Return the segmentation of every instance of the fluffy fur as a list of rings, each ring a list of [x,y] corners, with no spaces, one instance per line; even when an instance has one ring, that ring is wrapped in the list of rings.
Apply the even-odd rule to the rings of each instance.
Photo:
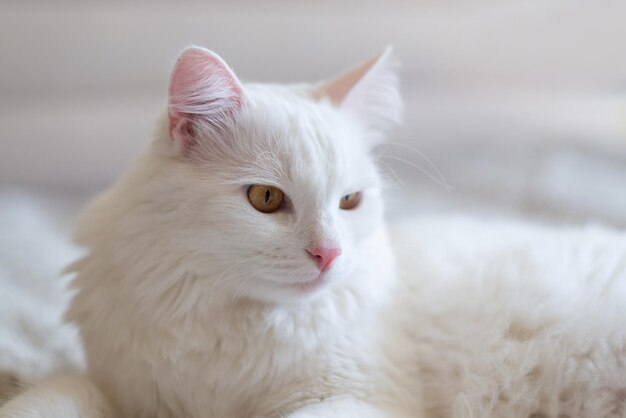
[[[150,147],[126,176],[87,208],[76,237],[88,253],[71,267],[77,292],[67,317],[79,325],[87,356],[89,384],[74,379],[54,381],[18,397],[1,410],[0,416],[25,417],[44,405],[47,416],[88,415],[130,417],[289,417],[293,418],[326,417],[625,417],[626,307],[626,237],[598,229],[557,231],[511,224],[486,224],[458,220],[410,222],[394,226],[390,241],[383,218],[382,181],[370,152],[390,121],[397,120],[400,105],[393,63],[388,53],[328,83],[312,86],[243,85],[221,59],[209,51],[194,48],[183,53],[171,78],[169,111]],[[285,207],[273,214],[258,213],[246,200],[246,186],[260,183],[280,187],[289,198]],[[339,245],[344,252],[321,279],[305,248],[328,244]],[[340,196],[362,190],[363,203],[352,212],[338,209]]]
[[[420,360],[428,417],[626,417],[626,303],[626,235],[597,227],[561,229],[508,222],[480,222],[463,219],[424,219],[394,226],[393,241],[401,265],[400,276],[408,288],[405,292],[406,317],[414,320],[410,329]]]

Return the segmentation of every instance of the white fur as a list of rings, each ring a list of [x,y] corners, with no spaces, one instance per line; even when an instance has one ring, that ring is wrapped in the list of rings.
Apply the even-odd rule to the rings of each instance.
[[[75,265],[78,294],[68,316],[79,324],[87,355],[90,376],[114,402],[123,415],[135,416],[277,416],[319,399],[344,397],[367,400],[382,410],[394,410],[414,400],[396,394],[404,389],[390,383],[406,362],[403,346],[386,348],[374,336],[398,332],[392,328],[382,329],[378,315],[394,284],[393,265],[383,225],[379,175],[363,139],[367,136],[362,127],[328,102],[315,102],[303,87],[247,85],[245,89],[245,105],[232,121],[195,123],[194,147],[185,157],[170,141],[165,127],[134,169],[106,194],[91,205],[79,226],[78,242],[89,249],[89,254]],[[327,286],[309,295],[295,286],[313,278],[318,271],[305,249],[326,242],[337,243],[344,251],[326,275]],[[271,184],[281,188],[289,199],[289,208],[271,215],[258,212],[246,201],[246,184]],[[340,197],[355,191],[363,192],[363,204],[353,212],[338,209]],[[372,357],[385,358],[385,367],[372,361]],[[226,132],[216,130],[215,126],[228,127]]]
[[[89,380],[76,376],[65,376],[48,380],[40,383],[31,389],[9,401],[0,411],[0,418],[109,418],[114,416],[109,404],[103,396],[101,391]]]
[[[401,263],[400,276],[406,278],[406,318],[411,318],[411,331],[421,365],[427,410],[435,417],[626,417],[626,234],[597,227],[560,229],[509,222],[483,222],[447,218],[428,219],[395,225],[393,234],[396,253]]]
[[[403,110],[402,101],[400,94],[398,76],[396,70],[399,64],[392,52],[392,48],[388,47],[376,61],[371,68],[350,91],[341,104],[342,110],[354,114],[362,125],[373,130],[385,130],[394,125],[401,123]]]
[[[328,102],[311,100],[305,87],[246,85],[246,103],[229,123],[197,124],[195,146],[186,156],[170,139],[164,122],[154,142],[128,174],[87,208],[78,228],[77,239],[89,252],[73,266],[77,292],[67,317],[79,325],[86,351],[89,378],[100,388],[120,417],[284,417],[521,417],[542,414],[547,417],[624,417],[626,328],[626,237],[599,229],[560,231],[507,224],[488,225],[460,220],[412,222],[396,226],[391,235],[400,269],[397,275],[382,212],[381,181],[367,144],[368,128]],[[304,249],[331,240],[343,249],[320,289],[305,293],[297,286],[316,276],[316,267]],[[246,200],[246,184],[275,184],[289,197],[289,207],[273,214],[257,213]],[[340,196],[359,190],[364,192],[362,205],[351,212],[338,209]],[[360,97],[375,97],[377,88],[389,92],[385,81]],[[74,382],[60,392],[74,400]],[[4,407],[0,416],[23,417]],[[109,408],[93,396],[95,408]],[[20,402],[32,392],[26,392],[11,403]]]

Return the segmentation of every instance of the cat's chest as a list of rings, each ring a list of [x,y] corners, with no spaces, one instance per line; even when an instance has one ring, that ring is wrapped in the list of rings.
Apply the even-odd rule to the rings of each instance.
[[[173,403],[172,409],[184,412],[184,416],[195,417],[207,416],[224,417],[247,417],[255,408],[257,401],[261,395],[276,392],[275,387],[280,387],[288,384],[293,376],[301,374],[297,362],[291,363],[289,373],[277,373],[274,365],[288,361],[275,350],[258,347],[254,350],[246,347],[244,341],[234,339],[232,340],[222,340],[213,350],[188,352],[183,355],[185,360],[165,360],[159,366],[162,372],[157,383],[160,399],[169,400]],[[261,346],[266,342],[259,342]],[[277,382],[277,377],[282,383]]]
[[[298,328],[289,333],[277,333],[273,330],[263,329],[255,324],[247,324],[248,332],[238,332],[213,330],[213,334],[204,336],[202,340],[182,337],[168,349],[168,356],[153,366],[159,369],[158,380],[154,383],[158,390],[160,402],[168,405],[175,415],[194,417],[212,416],[225,418],[280,414],[313,398],[323,398],[349,387],[358,390],[369,390],[372,372],[377,362],[373,350],[375,345],[365,323],[360,329],[337,331],[327,329],[322,333],[314,328],[304,329],[307,324],[291,324]],[[358,355],[354,354],[354,344],[371,347],[372,353]]]

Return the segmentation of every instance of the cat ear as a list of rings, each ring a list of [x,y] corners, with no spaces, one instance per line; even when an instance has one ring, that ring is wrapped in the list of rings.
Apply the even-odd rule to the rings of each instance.
[[[169,118],[169,130],[171,139],[181,145],[184,149],[188,148],[196,142],[196,134],[198,127],[203,126],[218,130],[228,126],[241,106],[244,99],[243,88],[236,76],[224,61],[216,54],[206,49],[198,47],[191,47],[182,52],[175,65],[170,79],[168,104]]]
[[[336,78],[317,87],[313,94],[315,98],[320,99],[325,97],[342,110],[352,114],[360,120],[363,124],[369,128],[384,130],[395,124],[400,123],[402,118],[402,101],[399,90],[399,82],[397,74],[398,61],[394,58],[391,47],[387,47],[383,53],[359,66],[350,70]]]

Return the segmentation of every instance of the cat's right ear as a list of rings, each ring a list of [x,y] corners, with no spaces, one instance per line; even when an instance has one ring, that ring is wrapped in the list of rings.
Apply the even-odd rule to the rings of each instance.
[[[230,125],[244,102],[243,87],[233,72],[223,60],[216,54],[206,49],[198,47],[191,47],[182,52],[175,65],[170,80],[168,105],[169,127],[170,138],[184,151],[189,149],[198,141],[197,134],[202,127],[218,131],[224,129]]]

